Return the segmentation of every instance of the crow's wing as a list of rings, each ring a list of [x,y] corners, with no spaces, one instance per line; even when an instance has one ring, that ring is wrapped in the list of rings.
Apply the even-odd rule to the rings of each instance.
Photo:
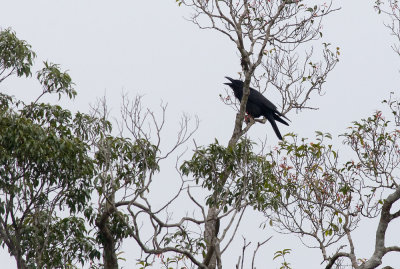
[[[252,88],[250,88],[250,93],[249,97],[250,101],[254,103],[267,109],[278,112],[276,106],[266,98],[258,91]]]
[[[277,110],[277,107],[270,101],[265,97],[258,91],[252,88],[250,88],[250,91],[249,100],[255,104],[259,106],[263,109],[269,110],[274,112],[280,116],[290,121],[287,117]],[[277,120],[284,124],[289,125],[285,122],[281,122],[283,121]]]

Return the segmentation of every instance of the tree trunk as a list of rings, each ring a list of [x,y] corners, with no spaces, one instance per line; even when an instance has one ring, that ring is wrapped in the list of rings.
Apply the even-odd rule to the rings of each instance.
[[[107,269],[118,269],[118,262],[117,257],[115,251],[115,242],[114,240],[110,240],[109,242],[107,239],[105,243],[103,243],[104,250],[103,248],[103,258],[104,268]]]
[[[217,214],[217,208],[213,207],[210,207],[208,211],[207,220],[205,224],[205,228],[204,235],[207,247],[206,257],[204,259],[203,264],[205,264],[210,269],[215,269],[217,265],[217,260],[219,260],[220,260],[220,257],[217,258],[217,253],[216,248],[219,248],[217,237],[219,226],[219,222]]]
[[[114,213],[115,209],[114,206],[107,202],[103,212],[100,218],[96,221],[96,225],[99,229],[100,236],[102,240],[103,250],[103,257],[104,269],[118,269],[118,262],[116,254],[116,243],[112,233],[109,228],[110,216]]]
[[[26,263],[21,254],[19,252],[15,257],[17,264],[17,268],[20,269],[25,269],[27,268]]]
[[[103,251],[103,258],[104,268],[107,269],[118,269],[118,262],[117,257],[115,251],[115,240],[112,235],[108,226],[109,216],[102,218],[95,224],[98,226],[100,235],[102,239]],[[106,214],[105,212],[103,215]]]

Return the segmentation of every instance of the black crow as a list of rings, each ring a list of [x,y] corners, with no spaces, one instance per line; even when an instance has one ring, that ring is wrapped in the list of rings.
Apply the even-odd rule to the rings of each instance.
[[[263,116],[270,122],[275,133],[280,140],[282,140],[282,137],[278,128],[275,121],[281,122],[286,125],[289,125],[282,117],[288,120],[290,120],[277,110],[277,107],[266,98],[258,91],[250,87],[250,95],[249,95],[246,107],[246,111],[251,117],[256,118]],[[234,93],[235,97],[241,101],[243,94],[243,81],[233,79],[229,77],[225,77],[231,82],[223,84],[230,86]]]

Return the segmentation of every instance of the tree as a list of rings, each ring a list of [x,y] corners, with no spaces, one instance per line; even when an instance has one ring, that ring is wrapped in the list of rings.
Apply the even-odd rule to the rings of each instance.
[[[328,44],[324,43],[323,52],[324,62],[313,63],[311,59],[313,50],[309,51],[303,59],[298,54],[299,49],[304,44],[322,37],[321,28],[321,19],[336,9],[331,9],[331,4],[323,4],[312,6],[308,6],[301,1],[216,1],[184,0],[179,2],[192,8],[194,13],[190,20],[202,29],[211,29],[219,31],[230,39],[236,46],[240,55],[241,72],[244,78],[244,93],[236,119],[232,136],[228,144],[228,148],[235,148],[235,145],[254,123],[253,121],[244,128],[242,127],[251,79],[255,80],[254,85],[260,88],[272,86],[282,95],[282,113],[285,114],[294,108],[299,110],[308,108],[307,103],[311,94],[315,91],[319,93],[328,74],[338,62],[339,48],[335,51],[331,51]],[[208,211],[205,228],[205,240],[208,248],[203,263],[210,268],[214,268],[220,263],[219,244],[216,231],[219,224],[219,206],[211,205]],[[223,186],[228,183],[231,172],[228,165],[220,167],[222,176],[219,177],[219,183]],[[221,199],[220,189],[215,187],[213,196],[217,199]],[[237,208],[238,211],[244,209],[246,204]]]
[[[382,102],[387,105],[386,113],[378,111],[368,118],[353,122],[348,132],[342,135],[343,142],[353,159],[343,160],[330,142],[332,136],[318,132],[315,142],[310,142],[306,139],[299,139],[296,135],[291,136],[292,142],[285,141],[277,151],[269,153],[270,161],[276,164],[274,173],[282,184],[282,197],[276,211],[264,211],[273,226],[281,232],[295,234],[312,246],[320,249],[327,268],[342,268],[347,260],[353,268],[376,268],[382,264],[384,256],[392,252],[400,252],[400,245],[388,246],[386,242],[388,226],[400,216],[397,205],[400,198],[399,179],[398,171],[400,162],[399,137],[400,110],[398,97],[392,93],[389,99]],[[360,220],[379,218],[375,233],[375,247],[373,252],[368,258],[356,256],[359,245],[352,238],[353,231],[359,228]],[[390,22],[385,24],[398,41],[400,36],[398,25],[400,19],[398,1],[376,1],[375,9],[380,13],[388,15]],[[398,55],[398,44],[391,47]],[[383,268],[393,268],[388,266]]]
[[[196,148],[192,159],[182,163],[178,157],[176,166],[182,180],[175,195],[155,209],[148,197],[151,192],[154,174],[159,170],[159,163],[190,138],[193,132],[188,127],[189,119],[184,116],[176,140],[171,150],[161,154],[161,132],[165,122],[165,106],[159,121],[152,110],[142,110],[140,97],[132,102],[125,97],[123,104],[119,138],[111,137],[108,129],[100,130],[100,137],[96,137],[91,144],[94,148],[97,168],[96,178],[99,201],[92,211],[97,213],[89,218],[97,226],[99,238],[103,247],[104,264],[108,268],[117,268],[116,250],[124,238],[132,237],[147,256],[138,262],[144,267],[152,266],[156,255],[172,254],[161,258],[161,263],[167,267],[174,263],[183,263],[189,267],[209,268],[222,267],[221,254],[226,251],[234,238],[245,209],[251,206],[259,210],[275,206],[279,188],[272,174],[270,165],[263,156],[252,152],[253,143],[243,136],[255,122],[242,127],[251,78],[257,88],[274,87],[282,96],[282,112],[286,114],[289,110],[310,108],[308,101],[313,92],[319,93],[328,74],[338,62],[339,50],[330,51],[330,44],[323,44],[322,62],[311,61],[312,49],[308,50],[304,58],[299,53],[302,44],[321,38],[320,25],[322,18],[334,10],[327,4],[308,7],[300,2],[282,1],[237,1],[178,1],[194,9],[193,22],[202,28],[212,28],[221,32],[234,42],[240,54],[241,72],[245,81],[245,94],[236,117],[234,130],[227,148],[217,142],[210,145]],[[185,195],[199,210],[191,216],[172,218],[168,210]],[[94,110],[98,118],[106,118],[108,114],[106,101]],[[210,22],[210,26],[202,26],[201,15]],[[195,190],[200,186],[209,194],[199,194]],[[143,231],[142,226],[152,231]],[[128,134],[130,138],[124,138],[124,134]],[[262,177],[261,183],[255,179]],[[221,241],[226,244],[221,248]],[[153,126],[150,130],[145,126]]]
[[[158,119],[155,113],[149,109],[145,110],[142,107],[142,97],[138,96],[133,100],[124,95],[121,113],[122,120],[120,124],[119,136],[111,136],[111,128],[105,127],[99,129],[93,137],[92,144],[95,154],[96,173],[95,182],[98,197],[98,201],[94,208],[90,209],[91,221],[98,229],[98,239],[103,248],[104,268],[118,268],[118,259],[116,254],[123,239],[130,237],[136,239],[140,247],[145,248],[142,237],[144,233],[141,229],[141,216],[150,213],[150,220],[157,222],[150,224],[155,227],[162,222],[157,216],[160,210],[153,212],[147,195],[150,190],[154,175],[159,171],[160,163],[190,138],[198,127],[198,120],[196,119],[192,128],[190,126],[190,118],[184,115],[181,119],[180,126],[175,143],[166,151],[162,150],[161,132],[165,123],[166,105],[161,105],[161,119]],[[94,116],[105,119],[108,115],[106,100],[102,99],[93,110]],[[181,224],[168,224],[167,227],[180,227]],[[182,190],[181,188],[176,196],[167,203],[172,203]],[[156,237],[152,241],[157,244]],[[126,132],[130,137],[123,136]],[[155,137],[150,135],[155,131]]]
[[[314,93],[320,93],[329,72],[335,67],[340,53],[338,48],[331,50],[331,45],[321,42],[321,20],[334,10],[329,3],[306,7],[305,1],[270,1],[186,0],[178,2],[193,9],[192,21],[201,28],[217,30],[233,41],[240,54],[240,73],[245,82],[245,96],[239,105],[224,97],[225,104],[238,106],[233,132],[228,145],[221,145],[217,139],[209,145],[198,146],[195,141],[192,157],[187,159],[183,149],[198,127],[198,121],[183,115],[175,140],[163,138],[167,105],[161,104],[159,112],[143,108],[143,98],[139,96],[133,99],[124,96],[118,128],[110,122],[106,99],[101,99],[88,115],[79,113],[74,116],[69,111],[58,106],[39,103],[41,96],[48,93],[66,94],[71,98],[76,95],[70,76],[56,65],[47,63],[37,76],[43,87],[42,93],[32,104],[25,104],[9,96],[1,95],[1,128],[0,132],[1,168],[1,220],[0,239],[16,259],[19,268],[72,266],[78,262],[96,268],[119,268],[119,249],[126,238],[133,238],[142,252],[137,264],[142,268],[155,267],[222,268],[225,262],[223,254],[228,253],[246,211],[254,210],[266,215],[265,221],[280,231],[311,238],[321,250],[325,268],[340,268],[344,260],[348,258],[354,268],[377,268],[386,252],[399,251],[398,246],[386,246],[384,240],[387,226],[400,214],[392,208],[399,195],[397,178],[399,106],[393,98],[386,101],[394,121],[388,122],[379,112],[367,119],[356,122],[342,138],[354,155],[354,159],[342,161],[336,149],[329,143],[330,135],[319,132],[312,144],[290,133],[275,150],[268,152],[265,144],[257,145],[245,135],[256,121],[243,125],[246,101],[250,84],[261,91],[272,89],[282,96],[281,111],[286,114],[290,111],[315,108],[308,102]],[[376,236],[376,251],[367,260],[356,256],[352,233],[362,217],[381,217]],[[170,159],[177,154],[175,166],[178,175],[167,183],[177,185],[175,193],[156,203],[152,198],[157,176],[165,160]],[[26,48],[13,64],[3,64],[3,74],[29,75],[34,55],[25,41],[17,41]],[[270,238],[257,243],[250,261],[244,259],[250,243],[244,239],[243,251],[237,262],[236,268],[254,268],[257,252]],[[275,253],[275,258],[283,258],[282,268],[290,268],[285,257],[291,250],[285,249]],[[180,213],[177,206],[182,202],[193,205],[196,211]],[[314,61],[313,46],[320,43],[322,61]],[[27,65],[27,72],[17,73],[21,62]],[[6,54],[2,50],[4,63],[11,62]],[[345,239],[350,247],[341,247]],[[7,34],[16,37],[9,29]]]
[[[16,260],[18,268],[34,268],[72,266],[78,262],[82,264],[98,256],[99,252],[94,247],[94,243],[88,235],[84,219],[75,214],[83,211],[91,193],[90,189],[94,168],[88,150],[88,146],[77,133],[84,133],[86,129],[81,129],[82,113],[73,117],[70,111],[48,104],[38,103],[40,96],[46,93],[68,94],[72,98],[76,93],[72,87],[71,78],[56,65],[45,62],[43,69],[38,72],[37,77],[43,88],[43,92],[35,102],[27,104],[1,93],[0,96],[0,242]],[[35,55],[25,41],[19,40],[11,29],[0,31],[0,45],[1,81],[15,73],[19,76],[29,76]],[[58,211],[61,209],[67,213],[68,217],[61,217]]]
[[[400,133],[398,129],[400,101],[391,98],[385,101],[389,108],[389,115],[392,119],[385,119],[382,112],[378,111],[369,118],[356,121],[346,134],[342,134],[343,142],[353,153],[354,159],[343,161],[329,140],[333,138],[329,134],[318,133],[315,141],[311,142],[307,139],[298,139],[294,134],[291,138],[293,142],[284,141],[278,150],[269,154],[271,163],[275,163],[273,174],[277,176],[277,180],[282,184],[280,200],[276,210],[266,210],[265,213],[272,225],[282,232],[298,235],[306,245],[320,249],[327,268],[341,268],[344,259],[348,259],[351,263],[352,268],[376,268],[382,264],[382,259],[388,252],[400,252],[400,246],[386,246],[385,241],[386,232],[390,223],[400,216],[400,211],[393,205],[400,200],[400,191],[398,179],[398,170],[400,163],[399,138]],[[352,240],[352,233],[363,218],[380,218],[376,231],[374,253],[368,258],[361,258],[357,256],[356,251],[358,244]]]
[[[320,92],[327,76],[338,61],[339,49],[331,50],[329,44],[323,44],[322,62],[312,62],[312,49],[302,58],[299,53],[301,45],[321,37],[320,19],[333,11],[329,5],[307,7],[299,2],[245,2],[237,4],[230,1],[181,1],[185,5],[194,7],[193,22],[201,27],[199,16],[205,16],[213,28],[225,34],[235,43],[241,55],[241,72],[245,80],[245,95],[236,118],[234,131],[227,147],[220,145],[218,141],[208,146],[196,147],[192,160],[182,161],[178,157],[176,166],[181,182],[175,194],[162,205],[155,208],[149,199],[154,177],[159,168],[159,164],[191,137],[198,124],[189,129],[189,117],[183,117],[176,141],[169,150],[163,153],[161,143],[161,134],[165,121],[166,106],[161,107],[161,120],[152,111],[143,109],[139,97],[131,101],[125,96],[122,109],[119,138],[113,137],[108,125],[98,130],[99,136],[92,136],[90,144],[95,153],[96,173],[96,188],[99,198],[86,213],[92,225],[96,225],[99,242],[103,247],[104,266],[115,269],[118,265],[116,251],[124,238],[133,237],[146,256],[138,262],[144,267],[151,266],[158,254],[163,265],[167,267],[174,263],[183,263],[189,267],[211,268],[222,267],[221,254],[226,251],[234,238],[245,209],[251,206],[261,211],[269,206],[275,207],[279,188],[274,179],[270,165],[263,155],[252,153],[253,143],[243,136],[255,122],[243,127],[244,111],[251,78],[258,88],[273,86],[282,96],[282,112],[286,113],[291,110],[309,108],[308,101],[313,92]],[[199,209],[191,216],[172,217],[168,210],[184,196]],[[106,119],[108,114],[106,102],[102,101],[94,110],[96,117]],[[199,186],[208,191],[206,194],[196,192]],[[143,230],[142,225],[151,231]],[[221,248],[221,241],[226,244]]]
[[[198,126],[197,119],[192,130],[188,126],[190,119],[183,115],[176,142],[171,149],[161,155],[160,133],[164,125],[166,105],[161,106],[162,116],[159,122],[154,112],[142,110],[140,96],[132,102],[125,96],[122,114],[123,123],[119,135],[113,136],[111,123],[107,120],[108,114],[105,100],[92,110],[92,115],[77,113],[74,117],[70,111],[55,105],[40,103],[40,98],[46,94],[66,95],[72,99],[76,94],[71,78],[66,72],[62,72],[58,65],[45,62],[44,68],[37,73],[37,78],[43,87],[42,92],[34,102],[27,104],[1,93],[0,142],[1,159],[0,166],[1,187],[0,192],[0,211],[1,217],[0,238],[3,247],[7,247],[11,255],[15,257],[18,268],[57,267],[65,266],[72,267],[78,262],[83,265],[91,261],[91,267],[118,268],[117,252],[124,238],[139,236],[138,224],[131,225],[128,213],[137,219],[130,207],[150,206],[145,195],[148,191],[153,175],[159,170],[159,163],[189,139]],[[1,37],[5,40],[1,56],[3,80],[13,74],[29,76],[35,55],[26,42],[19,40],[11,29],[1,31]],[[152,145],[150,133],[146,133],[144,125],[153,124],[157,134],[157,140]],[[103,263],[97,264],[100,255],[99,248],[103,250]],[[132,138],[123,137],[124,128]],[[98,202],[91,202],[95,194]],[[59,217],[66,214],[70,217]]]
[[[4,29],[6,30],[1,30],[0,35],[0,83],[4,80],[11,75],[16,73],[19,77],[24,75],[27,76],[31,75],[31,67],[36,54],[31,50],[31,46],[24,41],[17,38],[14,32],[10,29]]]

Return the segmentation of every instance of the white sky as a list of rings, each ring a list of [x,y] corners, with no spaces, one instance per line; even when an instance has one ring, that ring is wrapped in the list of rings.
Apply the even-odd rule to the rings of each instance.
[[[235,77],[240,68],[235,45],[218,32],[200,30],[182,17],[190,15],[190,9],[176,6],[175,0],[110,1],[98,0],[85,1],[70,0],[21,0],[17,1],[2,1],[0,8],[0,28],[10,27],[17,32],[18,37],[27,41],[38,55],[35,68],[41,68],[40,62],[46,60],[56,63],[69,70],[79,95],[74,102],[64,102],[70,109],[88,112],[88,103],[94,103],[96,98],[105,95],[116,114],[119,109],[121,91],[125,91],[132,96],[144,93],[146,105],[156,110],[161,100],[168,103],[167,120],[171,124],[165,138],[172,137],[181,113],[196,115],[201,119],[200,128],[195,137],[198,145],[206,145],[216,138],[225,145],[233,128],[235,114],[231,108],[223,105],[219,99],[219,94],[224,92],[224,75]],[[390,47],[393,40],[383,25],[384,15],[378,16],[373,9],[373,1],[357,0],[336,0],[334,4],[342,9],[328,17],[323,24],[324,40],[342,48],[340,62],[328,78],[324,88],[325,96],[312,99],[312,105],[320,107],[320,111],[307,111],[296,114],[292,111],[288,116],[292,122],[290,127],[279,126],[282,133],[293,132],[305,137],[312,137],[316,129],[336,135],[344,132],[351,122],[367,116],[380,107],[380,101],[388,96],[390,91],[398,92],[400,61]],[[264,251],[269,257],[276,250],[291,248],[295,250],[289,257],[294,268],[320,268],[321,257],[318,251],[302,251],[298,239],[276,236]],[[32,79],[10,79],[0,85],[0,90],[29,102],[40,93],[39,85]],[[278,142],[269,125],[256,125],[249,134],[256,140],[267,132],[271,146]],[[249,214],[250,223],[243,222],[243,233],[251,228],[251,223],[258,227],[257,217]],[[0,258],[10,266],[4,268],[15,268],[14,260],[9,260],[7,250],[2,250]],[[129,257],[130,245],[124,249],[128,261],[124,268],[132,268],[133,258]],[[374,231],[370,230],[368,242],[372,244]],[[233,250],[232,257],[235,261],[239,250]],[[277,101],[278,96],[267,96],[271,101]],[[228,261],[225,268],[233,268],[233,261],[230,267]],[[266,236],[273,233],[266,230]],[[365,252],[367,258],[371,253]],[[312,260],[312,265],[307,264]]]

